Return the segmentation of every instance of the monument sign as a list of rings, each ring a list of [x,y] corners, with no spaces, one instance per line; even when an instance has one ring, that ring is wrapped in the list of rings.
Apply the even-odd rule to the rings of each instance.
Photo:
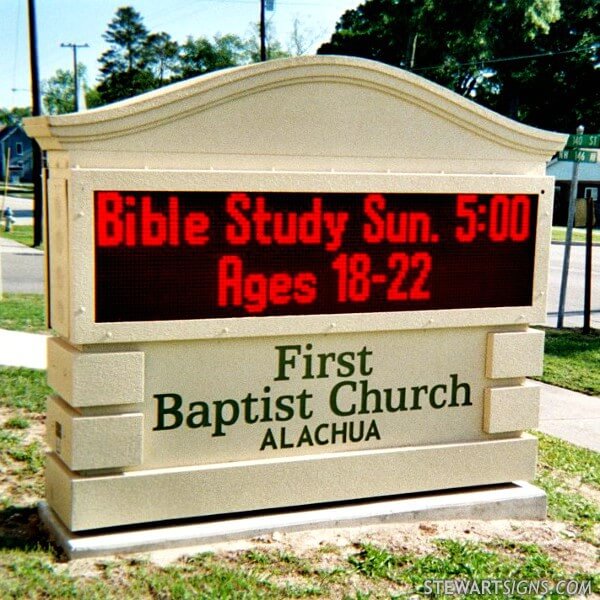
[[[28,119],[27,129],[48,153],[47,203],[49,323],[57,335],[50,341],[48,379],[55,392],[48,404],[47,504],[72,533],[111,527],[503,483],[534,478],[537,440],[523,431],[537,424],[539,389],[524,378],[542,372],[543,334],[528,325],[544,321],[553,193],[553,180],[545,176],[545,161],[564,145],[565,136],[529,128],[505,119],[412,74],[358,58],[305,57],[254,65],[210,74],[107,107],[78,114]]]

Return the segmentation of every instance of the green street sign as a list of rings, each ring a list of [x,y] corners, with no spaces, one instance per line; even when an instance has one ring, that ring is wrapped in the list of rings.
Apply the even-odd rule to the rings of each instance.
[[[574,135],[569,135],[566,147],[569,148],[600,148],[600,134],[572,134]]]
[[[558,160],[567,161],[579,162],[596,163],[598,153],[594,151],[581,150],[577,149],[570,149],[568,150],[564,150],[558,153]]]

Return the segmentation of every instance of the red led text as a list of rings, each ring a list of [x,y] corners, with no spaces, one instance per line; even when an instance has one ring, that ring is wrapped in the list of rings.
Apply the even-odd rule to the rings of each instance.
[[[504,195],[494,195],[488,204],[481,203],[478,194],[459,194],[457,197],[456,216],[461,220],[455,231],[456,239],[463,243],[471,243],[480,235],[487,236],[490,241],[500,243],[509,241],[516,242],[525,242],[530,236],[531,214],[531,202],[529,197],[525,195],[508,196]]]
[[[310,304],[316,299],[317,291],[317,279],[313,273],[307,272],[292,275],[285,272],[275,273],[269,276],[255,272],[245,272],[243,262],[238,256],[227,256],[220,258],[218,268],[218,307],[242,307],[250,314],[262,313],[269,306],[286,305],[290,303],[303,304]]]
[[[151,195],[143,195],[138,198],[134,195],[123,195],[117,192],[99,192],[97,196],[96,230],[97,234],[97,245],[101,247],[133,246],[180,246],[183,240],[189,246],[200,246],[206,244],[209,240],[208,232],[210,225],[210,218],[203,212],[189,212],[180,223],[180,213],[179,198],[173,195],[169,197],[167,211],[154,210]]]
[[[431,216],[425,212],[413,211],[394,212],[386,210],[387,205],[385,197],[381,194],[369,194],[364,201],[364,213],[368,220],[363,227],[363,239],[370,244],[376,244],[384,241],[394,243],[406,243],[427,242],[435,243],[439,242],[439,235],[431,231]]]
[[[348,211],[323,211],[321,197],[312,197],[312,209],[301,213],[290,209],[275,211],[267,209],[264,197],[258,196],[253,200],[247,193],[232,193],[226,199],[226,211],[233,222],[226,225],[226,239],[232,245],[245,245],[253,241],[261,245],[323,245],[325,250],[331,252],[337,251],[342,244],[349,217]]]

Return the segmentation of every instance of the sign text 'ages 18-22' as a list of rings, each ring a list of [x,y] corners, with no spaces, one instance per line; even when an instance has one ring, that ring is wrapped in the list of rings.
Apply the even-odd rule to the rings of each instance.
[[[518,194],[284,193],[278,192],[166,192],[95,191],[95,289],[97,322],[110,322],[399,311],[531,305],[538,195]]]

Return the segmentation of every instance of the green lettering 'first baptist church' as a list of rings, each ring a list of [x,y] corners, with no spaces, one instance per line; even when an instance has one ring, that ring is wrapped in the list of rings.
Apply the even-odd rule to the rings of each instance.
[[[300,345],[276,346],[278,360],[275,381],[288,380],[298,365],[297,357],[302,356],[302,366],[297,373],[301,380],[327,378],[332,374],[340,379],[330,389],[327,406],[333,418],[418,411],[428,407],[435,410],[471,406],[471,386],[465,382],[460,382],[458,374],[449,374],[447,382],[431,385],[399,386],[378,388],[372,386],[366,378],[355,380],[349,378],[355,375],[369,376],[374,372],[368,361],[374,353],[365,346],[359,351],[311,354],[312,344],[306,344],[304,354]],[[239,400],[230,398],[209,402],[202,400],[185,400],[181,395],[173,392],[153,395],[156,402],[156,423],[152,431],[178,430],[181,426],[191,429],[210,429],[212,437],[222,437],[229,433],[229,428],[237,424],[254,425],[258,423],[287,423],[295,419],[308,420],[314,415],[314,403],[323,401],[304,388],[296,394],[273,395],[271,385],[265,385],[262,394],[248,393]],[[381,439],[376,420],[371,420],[369,424],[362,420],[320,423],[312,428],[306,423],[296,442],[290,442],[284,426],[277,437],[269,427],[260,448],[261,452],[266,448],[278,449],[314,445],[367,441],[372,438]]]

